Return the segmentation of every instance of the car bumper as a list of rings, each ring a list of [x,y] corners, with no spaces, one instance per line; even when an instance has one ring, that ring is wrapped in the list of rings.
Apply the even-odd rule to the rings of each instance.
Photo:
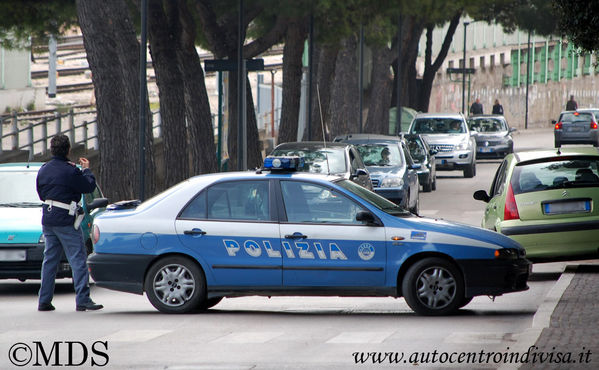
[[[25,259],[20,261],[10,260],[3,260],[0,256],[0,279],[41,279],[41,270],[44,253],[44,244],[26,245],[11,245],[0,245],[0,250],[25,251]],[[56,277],[61,278],[71,277],[71,268],[64,253],[59,264]]]
[[[506,221],[501,224],[498,231],[520,243],[526,250],[528,258],[534,262],[562,260],[569,260],[587,258],[599,258],[599,220],[595,220],[557,223],[521,222],[515,225],[513,221]]]
[[[466,297],[471,297],[481,295],[497,296],[506,293],[523,291],[528,289],[527,281],[531,272],[531,262],[523,258],[512,260],[459,260],[457,261],[463,272],[465,285],[465,293]]]
[[[498,157],[502,158],[506,155],[512,152],[512,146],[505,144],[507,145],[485,146],[478,146],[476,156],[478,158],[498,158]]]
[[[399,205],[405,206],[404,202],[407,198],[407,187],[393,188],[384,188],[378,187],[374,188],[374,192],[379,195]]]
[[[435,161],[437,171],[438,170],[450,170],[461,169],[472,164],[473,160],[471,151],[467,150],[462,151],[456,151],[448,153],[442,153],[437,155]]]
[[[143,294],[143,289],[145,274],[148,268],[154,259],[154,255],[135,255],[113,254],[99,254],[93,253],[88,258],[88,264],[91,275],[97,286],[119,291],[128,292],[138,294]]]
[[[597,145],[599,142],[599,130],[591,130],[587,132],[565,132],[562,130],[554,130],[554,134],[555,140],[560,142],[562,144],[592,144]]]

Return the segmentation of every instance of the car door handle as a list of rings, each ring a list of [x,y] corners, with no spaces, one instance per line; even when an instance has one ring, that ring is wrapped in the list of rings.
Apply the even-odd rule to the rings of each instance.
[[[186,235],[205,235],[206,233],[207,232],[200,230],[202,229],[195,228],[191,230],[185,230],[184,233]]]
[[[307,237],[307,236],[302,234],[298,232],[294,232],[296,233],[285,235],[286,240],[287,239],[306,239]]]

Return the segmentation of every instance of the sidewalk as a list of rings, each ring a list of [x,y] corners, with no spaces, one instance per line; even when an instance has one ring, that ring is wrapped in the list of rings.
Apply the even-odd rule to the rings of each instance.
[[[595,261],[583,262],[577,266],[569,266],[563,274],[573,274],[569,284],[561,296],[551,315],[549,325],[543,329],[530,353],[537,353],[535,364],[530,362],[520,367],[520,369],[599,369],[599,263]],[[541,353],[544,357],[543,364],[539,361]]]

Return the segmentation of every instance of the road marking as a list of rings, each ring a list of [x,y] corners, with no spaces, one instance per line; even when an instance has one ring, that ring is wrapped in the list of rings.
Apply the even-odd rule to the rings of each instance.
[[[284,332],[238,332],[236,333],[232,333],[214,340],[210,343],[233,343],[237,344],[250,343],[265,343],[279,336],[284,335]]]
[[[100,337],[100,341],[117,342],[143,342],[151,340],[161,336],[172,332],[172,330],[122,330],[101,338]]]
[[[328,340],[326,343],[354,344],[365,343],[381,343],[395,332],[342,332],[342,333]]]
[[[510,333],[498,332],[454,332],[445,338],[444,342],[447,343],[468,344],[472,343],[489,344],[497,344],[505,341],[506,336],[512,335]]]

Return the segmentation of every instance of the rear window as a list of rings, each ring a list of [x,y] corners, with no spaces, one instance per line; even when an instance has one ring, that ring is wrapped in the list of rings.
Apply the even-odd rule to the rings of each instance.
[[[593,115],[592,113],[584,112],[566,112],[568,113],[563,113],[560,120],[563,123],[589,123],[594,120],[593,119]]]
[[[304,166],[297,169],[300,171],[313,173],[336,174],[342,174],[347,172],[345,149],[341,147],[328,147],[326,148],[275,148],[270,155],[273,156],[298,156],[304,158]]]
[[[569,158],[571,159],[560,158],[556,160],[517,165],[514,170],[511,180],[511,184],[515,195],[518,194],[552,189],[582,187],[599,187],[599,159],[595,157],[589,158]]]
[[[466,133],[466,127],[464,127],[463,121],[459,119],[449,118],[418,118],[414,120],[411,129],[411,134],[425,134],[448,133]]]

